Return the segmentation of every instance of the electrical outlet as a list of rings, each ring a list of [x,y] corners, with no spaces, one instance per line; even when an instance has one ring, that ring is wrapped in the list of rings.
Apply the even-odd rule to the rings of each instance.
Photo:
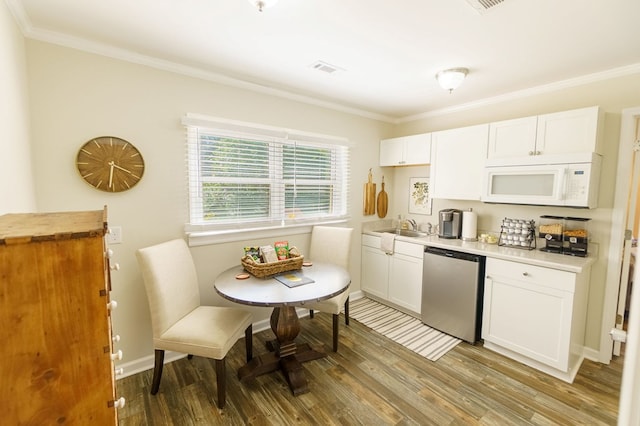
[[[118,244],[122,243],[122,227],[120,226],[110,226],[107,235],[107,243],[110,244]]]

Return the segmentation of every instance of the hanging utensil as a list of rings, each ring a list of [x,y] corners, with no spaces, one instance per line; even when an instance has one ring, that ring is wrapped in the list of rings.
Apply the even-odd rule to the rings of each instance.
[[[384,176],[382,176],[381,190],[377,198],[377,208],[378,218],[382,218],[386,217],[388,209],[388,195],[385,191]]]
[[[369,168],[368,178],[368,182],[364,184],[363,209],[363,215],[371,215],[375,214],[375,209],[376,207],[375,203],[376,191],[376,184],[372,180],[372,172]]]

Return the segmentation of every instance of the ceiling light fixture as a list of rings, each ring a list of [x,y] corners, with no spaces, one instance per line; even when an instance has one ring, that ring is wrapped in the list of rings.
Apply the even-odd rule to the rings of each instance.
[[[469,71],[467,68],[454,68],[441,71],[436,74],[436,78],[443,89],[448,90],[450,93],[461,85]]]
[[[251,4],[258,8],[258,10],[262,13],[263,9],[268,8],[272,6],[277,3],[278,0],[248,0],[250,4]]]

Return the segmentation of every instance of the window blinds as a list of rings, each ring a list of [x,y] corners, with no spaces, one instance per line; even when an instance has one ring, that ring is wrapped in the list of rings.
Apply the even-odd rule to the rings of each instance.
[[[345,140],[317,135],[237,122],[209,120],[187,116],[183,121],[187,130],[188,175],[191,225],[213,229],[232,229],[241,227],[272,226],[293,223],[312,223],[325,220],[345,218],[348,214],[349,174],[349,148]]]

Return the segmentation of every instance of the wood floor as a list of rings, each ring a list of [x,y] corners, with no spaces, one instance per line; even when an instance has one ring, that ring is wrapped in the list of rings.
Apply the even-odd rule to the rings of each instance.
[[[294,397],[280,372],[264,375],[248,383],[239,383],[236,372],[244,362],[244,345],[241,339],[227,356],[227,403],[222,411],[215,406],[216,388],[214,361],[202,358],[184,359],[166,365],[158,395],[150,396],[151,370],[117,381],[118,395],[127,398],[126,406],[119,410],[120,425],[288,425],[292,424],[381,425],[470,425],[477,424],[500,425],[616,425],[622,366],[622,359],[616,359],[608,366],[585,360],[573,384],[568,384],[477,346],[461,343],[435,363],[427,360],[352,320],[347,328],[341,320],[340,347],[338,353],[329,352],[327,357],[304,364],[311,392]],[[318,313],[314,319],[302,318],[299,340],[313,344],[324,343],[329,349],[331,342],[331,314]],[[266,341],[273,338],[271,330],[254,334],[254,355],[264,351]]]

